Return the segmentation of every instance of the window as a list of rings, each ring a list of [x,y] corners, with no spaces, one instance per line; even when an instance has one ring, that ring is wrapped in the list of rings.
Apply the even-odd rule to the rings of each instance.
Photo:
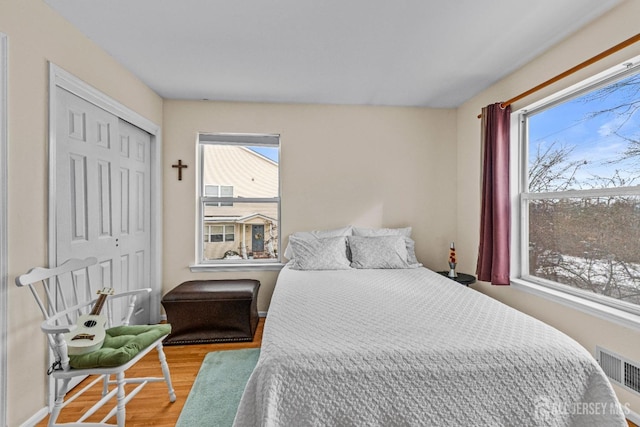
[[[207,224],[204,228],[205,229],[204,240],[205,243],[225,242],[234,241],[235,237],[234,226],[232,225],[211,225]]]
[[[513,221],[518,256],[514,260],[516,279],[635,314],[640,314],[640,70],[636,61],[595,77],[589,81],[514,113],[513,118],[517,120],[519,137],[511,140],[518,143],[517,179],[517,193]]]
[[[225,197],[233,197],[233,186],[217,185],[205,185],[205,196],[222,198]],[[227,203],[218,203],[217,207],[218,206],[231,206],[234,204],[229,202]]]
[[[279,160],[279,135],[235,134],[199,134],[199,212],[200,220],[198,236],[198,265],[221,266],[236,266],[279,264],[280,260],[279,241],[280,215]]]

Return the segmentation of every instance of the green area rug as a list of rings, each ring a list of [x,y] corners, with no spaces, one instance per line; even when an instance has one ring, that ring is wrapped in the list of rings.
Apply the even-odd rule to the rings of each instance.
[[[260,349],[251,349],[233,350],[212,352],[207,354],[204,360],[177,422],[175,426],[180,427],[214,426],[219,427],[232,426],[239,402],[247,382],[257,362]]]

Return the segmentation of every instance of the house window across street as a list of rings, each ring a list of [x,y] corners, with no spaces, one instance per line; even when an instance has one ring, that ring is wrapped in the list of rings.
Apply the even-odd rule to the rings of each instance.
[[[205,225],[205,236],[204,234],[205,243],[221,242],[225,242],[234,241],[235,237],[234,227],[229,225]]]
[[[233,186],[229,185],[205,185],[205,196],[212,197],[233,197]],[[217,206],[232,206],[232,203],[221,203]]]

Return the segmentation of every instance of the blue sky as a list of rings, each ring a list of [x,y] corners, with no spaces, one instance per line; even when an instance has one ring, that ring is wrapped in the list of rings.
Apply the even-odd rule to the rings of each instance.
[[[617,160],[628,147],[629,142],[615,133],[631,139],[640,140],[640,112],[624,115],[616,112],[593,115],[593,113],[633,101],[640,105],[640,75],[635,74],[620,81],[634,84],[628,85],[623,89],[617,90],[603,98],[595,99],[588,94],[575,98],[531,116],[529,120],[529,155],[531,160],[539,147],[543,149],[554,143],[558,146],[574,147],[569,161],[587,161],[585,165],[581,166],[577,178],[586,189],[596,176],[611,177],[617,169],[619,174],[626,178],[640,176],[640,159],[626,161],[609,163]],[[640,179],[635,184],[640,184]]]
[[[277,163],[278,163],[279,159],[279,150],[276,148],[266,147],[252,146],[248,148],[272,160]]]

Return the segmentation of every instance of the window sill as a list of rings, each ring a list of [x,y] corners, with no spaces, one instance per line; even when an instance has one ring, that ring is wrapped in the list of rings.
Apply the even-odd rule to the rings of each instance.
[[[233,271],[279,271],[284,267],[285,263],[257,263],[253,264],[249,263],[233,263],[225,264],[222,263],[218,264],[194,264],[189,267],[191,272],[210,272]]]
[[[612,322],[636,330],[640,330],[640,316],[612,307],[593,301],[550,288],[521,279],[511,279],[511,285],[515,288],[550,300]]]

